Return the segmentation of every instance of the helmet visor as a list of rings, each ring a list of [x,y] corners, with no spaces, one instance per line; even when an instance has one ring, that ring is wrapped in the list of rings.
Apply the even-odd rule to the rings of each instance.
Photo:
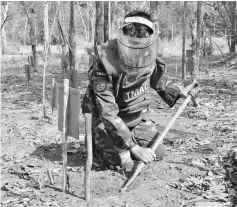
[[[153,33],[153,34],[148,37],[144,38],[139,38],[127,36],[123,34],[123,28],[125,25],[120,29],[118,31],[118,36],[117,40],[118,44],[118,54],[122,67],[125,71],[125,72],[129,72],[134,70],[138,70],[149,67],[155,60],[157,56],[158,46],[158,29],[156,28]]]

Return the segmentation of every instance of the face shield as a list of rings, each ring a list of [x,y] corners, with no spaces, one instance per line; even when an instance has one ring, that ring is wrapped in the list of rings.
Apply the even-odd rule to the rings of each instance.
[[[119,62],[120,66],[126,73],[131,74],[142,76],[144,74],[149,72],[155,67],[156,63],[155,61],[157,56],[158,50],[158,37],[159,31],[157,25],[148,20],[141,17],[129,17],[125,19],[125,23],[118,31],[118,36],[117,40],[118,50]],[[136,23],[143,24],[151,28],[153,32],[150,36],[143,38],[132,37],[124,35],[123,31],[123,27],[124,27],[130,23]]]

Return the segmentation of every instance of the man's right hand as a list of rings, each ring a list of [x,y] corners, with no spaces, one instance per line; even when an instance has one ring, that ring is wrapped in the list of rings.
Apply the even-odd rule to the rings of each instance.
[[[145,148],[141,147],[138,145],[137,145],[132,148],[131,149],[131,153],[139,160],[145,163],[146,164],[151,162],[155,160],[156,156],[156,154],[149,148]]]

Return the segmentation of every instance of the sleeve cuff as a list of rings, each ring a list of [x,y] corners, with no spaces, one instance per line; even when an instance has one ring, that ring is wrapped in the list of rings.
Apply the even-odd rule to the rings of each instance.
[[[130,149],[136,146],[137,144],[132,141],[133,142],[129,143],[128,148]]]
[[[181,91],[179,87],[178,87],[174,84],[168,84],[166,91],[167,97],[168,101],[169,99],[168,103],[170,107],[173,107],[176,102],[177,102],[180,97],[180,93]]]

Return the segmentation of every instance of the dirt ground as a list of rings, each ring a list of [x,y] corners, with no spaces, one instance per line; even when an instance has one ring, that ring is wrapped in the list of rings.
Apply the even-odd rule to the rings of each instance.
[[[62,206],[121,207],[173,207],[190,206],[203,207],[214,206],[212,207],[229,206],[227,185],[224,180],[223,157],[228,150],[235,146],[237,135],[237,63],[236,58],[225,59],[214,56],[205,62],[200,78],[200,82],[202,89],[200,96],[200,108],[195,108],[191,105],[186,108],[168,134],[164,141],[166,148],[166,155],[163,161],[147,165],[126,192],[120,194],[119,190],[127,179],[127,175],[120,171],[100,168],[96,160],[93,162],[91,182],[91,202],[84,201],[84,168],[86,159],[84,141],[84,117],[80,116],[80,136],[78,140],[68,137],[68,155],[69,189],[67,193],[62,193],[62,134],[57,127],[57,110],[52,114],[50,110],[49,99],[51,81],[54,76],[58,82],[62,82],[63,76],[60,69],[60,58],[52,54],[48,65],[46,86],[47,110],[48,119],[43,119],[42,102],[42,88],[43,60],[40,59],[38,72],[33,74],[29,87],[26,86],[24,70],[24,66],[27,62],[27,56],[15,57],[3,56],[1,70],[1,205],[18,207],[29,206],[35,207],[48,206]],[[175,107],[169,109],[152,89],[149,94],[152,99],[151,109],[152,119],[157,122],[160,132],[165,128],[183,101],[179,100]],[[79,74],[80,87],[82,94],[82,98],[87,85],[87,74],[84,72]],[[170,63],[168,71],[171,76],[174,72],[174,66]],[[50,183],[47,172],[52,172],[54,183]],[[167,63],[171,62],[170,58],[165,58]]]

